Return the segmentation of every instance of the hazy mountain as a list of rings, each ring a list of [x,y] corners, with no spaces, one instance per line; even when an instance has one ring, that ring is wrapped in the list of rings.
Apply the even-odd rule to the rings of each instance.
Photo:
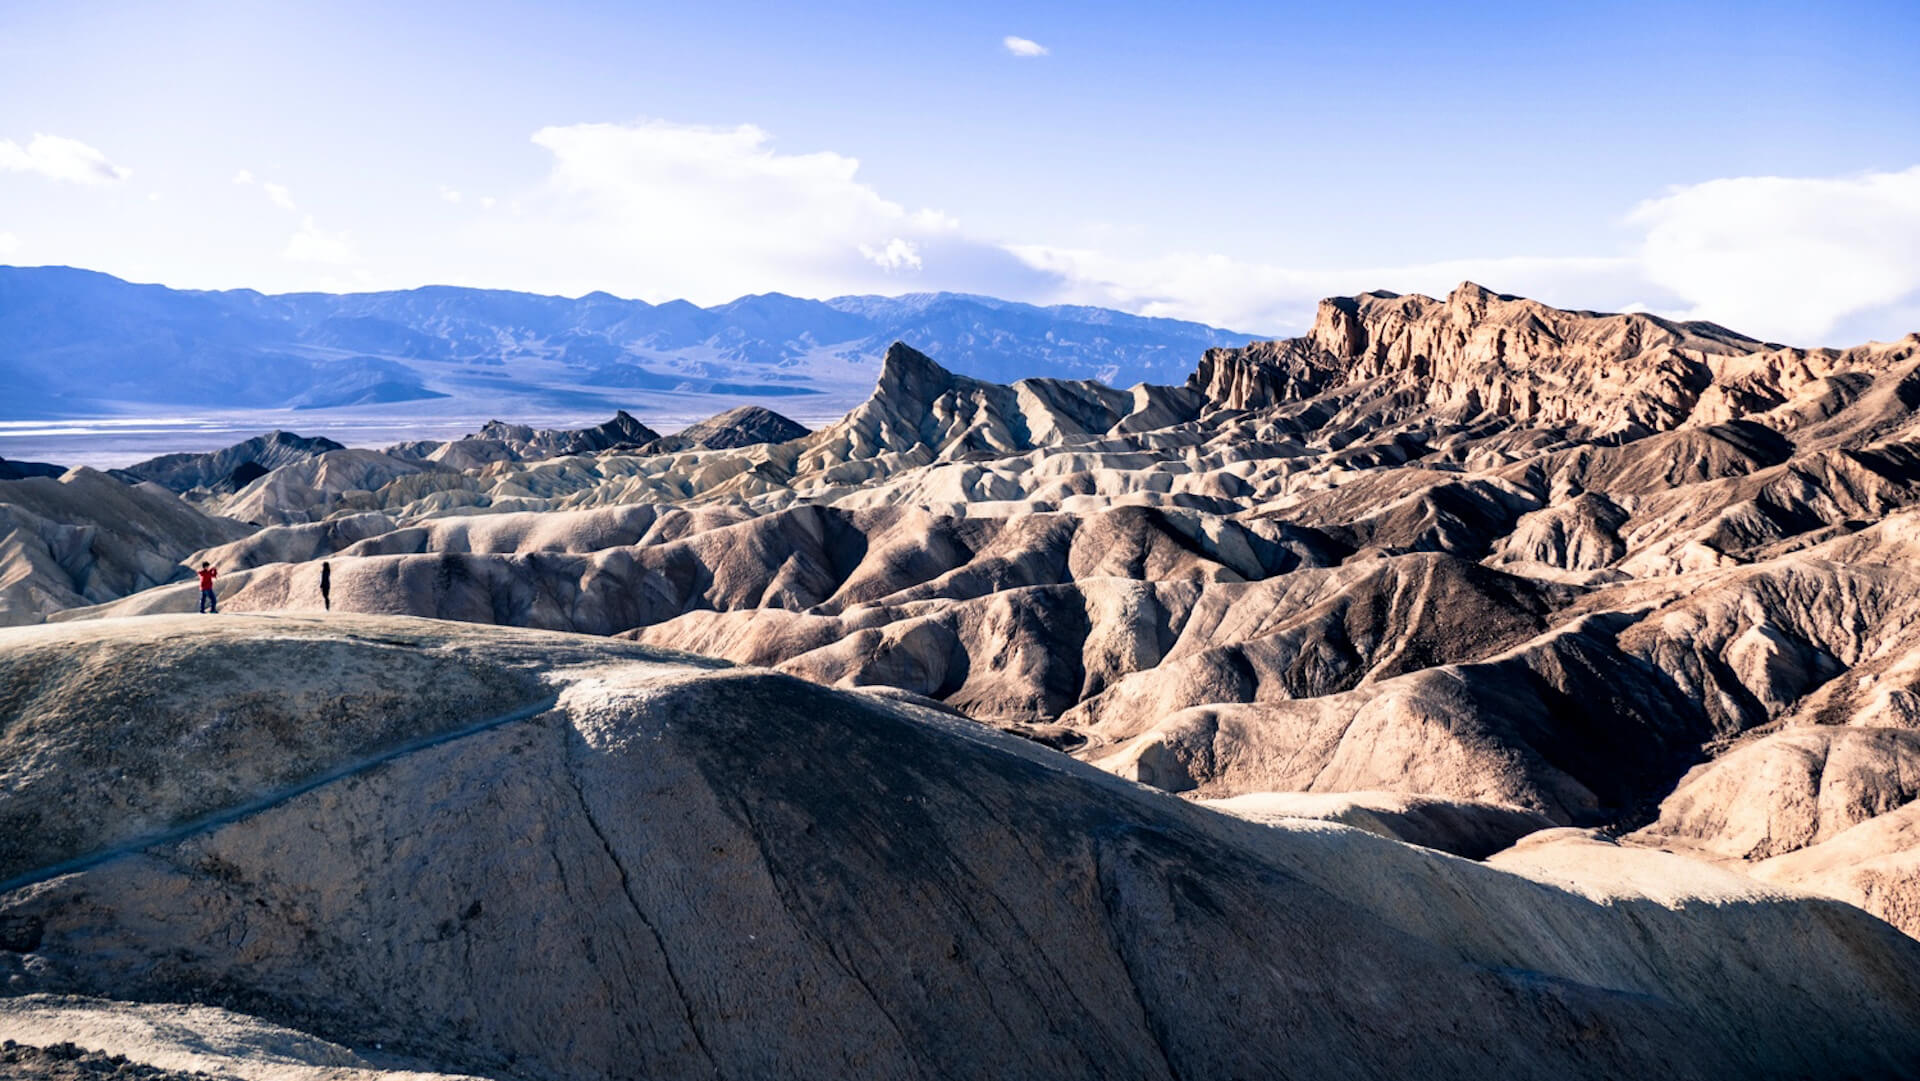
[[[592,409],[628,402],[640,391],[781,397],[869,383],[889,342],[908,339],[955,372],[1001,381],[1033,376],[1100,379],[1111,383],[1178,382],[1206,348],[1244,343],[1249,337],[1202,325],[1083,307],[1042,307],[958,294],[839,298],[823,302],[767,293],[704,309],[681,300],[655,305],[596,292],[576,299],[453,287],[346,295],[179,291],[72,268],[0,268],[0,375],[9,387],[0,417],[84,415],[168,408],[324,408],[449,397]]]

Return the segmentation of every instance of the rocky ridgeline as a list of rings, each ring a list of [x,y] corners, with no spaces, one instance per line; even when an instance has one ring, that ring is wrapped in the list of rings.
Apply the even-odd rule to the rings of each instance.
[[[277,430],[214,452],[167,454],[112,473],[131,483],[151,482],[181,494],[199,488],[227,496],[274,469],[345,448],[343,444],[321,437],[305,437]]]
[[[646,450],[662,453],[691,450],[736,449],[755,445],[784,443],[805,436],[809,430],[790,419],[763,407],[748,405],[730,410],[688,427],[670,437],[657,437],[646,445]]]
[[[1882,372],[1913,356],[1918,339],[1842,351],[1794,349],[1757,341],[1710,323],[1672,321],[1645,314],[1608,315],[1564,311],[1465,282],[1444,300],[1379,292],[1321,301],[1313,329],[1303,338],[1208,350],[1189,385],[1226,409],[1252,409],[1300,402],[1368,383],[1370,394],[1398,396],[1402,416],[1430,408],[1459,425],[1493,418],[1516,424],[1580,430],[1588,438],[1631,439],[1690,423],[1718,423],[1775,409],[1816,383],[1855,373]]]

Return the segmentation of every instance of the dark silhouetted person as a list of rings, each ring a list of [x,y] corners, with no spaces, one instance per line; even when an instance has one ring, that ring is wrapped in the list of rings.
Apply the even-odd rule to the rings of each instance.
[[[323,562],[321,570],[319,587],[323,602],[323,606],[326,610],[330,610],[330,601],[331,579],[330,563]]]
[[[214,588],[215,578],[218,572],[209,562],[203,562],[198,572],[201,590],[200,613],[217,613],[217,600]]]

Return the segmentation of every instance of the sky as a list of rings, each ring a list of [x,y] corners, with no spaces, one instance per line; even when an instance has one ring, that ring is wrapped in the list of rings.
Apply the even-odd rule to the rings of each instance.
[[[1920,330],[1920,3],[1888,3],[1080,4],[485,3],[0,1],[0,264],[80,266],[171,287],[351,291],[447,284],[714,303],[761,291],[807,296],[959,290],[1041,303],[1090,303],[1275,336],[1302,332],[1321,297],[1379,289],[1443,293],[1464,279],[1567,307],[1709,319],[1762,338],[1798,345],[1846,345]]]

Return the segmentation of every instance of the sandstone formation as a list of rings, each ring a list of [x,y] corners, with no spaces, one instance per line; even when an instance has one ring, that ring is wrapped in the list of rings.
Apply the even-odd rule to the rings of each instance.
[[[1878,1077],[1907,1075],[1920,1056],[1920,945],[1855,908],[1659,854],[1551,832],[1481,865],[1329,822],[1250,823],[1150,790],[950,714],[623,643],[525,630],[341,615],[116,620],[0,631],[0,668],[52,696],[7,722],[5,820],[75,825],[19,844],[0,892],[0,979],[0,1033],[40,1045],[89,1040],[175,1068],[196,1068],[237,1047],[243,1059],[510,1077],[1462,1077]],[[127,700],[136,693],[163,720],[129,740]],[[131,658],[162,660],[171,681],[136,690],[154,672]]]

